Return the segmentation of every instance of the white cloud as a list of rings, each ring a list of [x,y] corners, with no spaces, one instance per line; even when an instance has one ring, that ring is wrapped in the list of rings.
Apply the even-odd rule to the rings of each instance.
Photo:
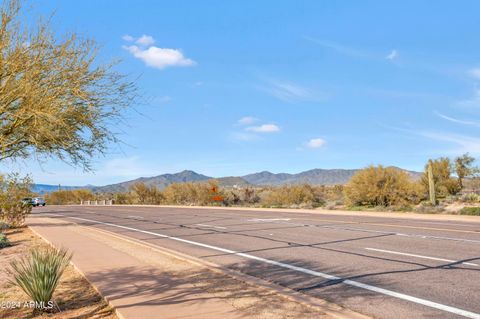
[[[280,129],[277,125],[273,124],[262,124],[264,125],[247,127],[245,130],[250,132],[263,133],[272,133],[279,132],[280,130]]]
[[[397,50],[391,50],[391,51],[385,58],[388,60],[393,60],[397,59],[399,55]]]
[[[451,122],[460,124],[476,126],[480,126],[480,123],[478,122],[463,120],[451,117],[440,113],[436,111],[434,113],[439,117]]]
[[[480,79],[480,67],[476,67],[478,68],[473,68],[468,71],[468,74],[473,77],[477,79]]]
[[[122,36],[122,38],[125,42],[126,41],[130,42],[135,40],[135,38],[127,34],[126,34]]]
[[[150,46],[154,44],[155,42],[154,38],[151,36],[146,35],[142,35],[141,37],[136,40],[136,42],[138,45],[145,46]]]
[[[238,124],[243,125],[250,125],[258,121],[258,119],[254,117],[248,116],[244,117],[243,117],[237,121]]]
[[[160,69],[160,70],[164,69],[168,67],[177,66],[192,66],[196,64],[193,60],[186,58],[180,50],[165,48],[160,48],[155,46],[151,46],[145,49],[139,47],[135,45],[129,46],[124,46],[124,49],[131,53],[135,57],[141,60],[148,66]]]
[[[305,143],[305,146],[309,148],[319,148],[323,146],[326,142],[324,139],[320,138],[313,138],[315,139],[310,139],[309,141]]]

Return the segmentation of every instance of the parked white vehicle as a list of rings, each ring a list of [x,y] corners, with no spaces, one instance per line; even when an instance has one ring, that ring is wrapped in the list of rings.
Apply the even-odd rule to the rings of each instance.
[[[32,205],[35,206],[45,206],[46,204],[46,202],[44,198],[40,197],[36,197],[32,199]]]

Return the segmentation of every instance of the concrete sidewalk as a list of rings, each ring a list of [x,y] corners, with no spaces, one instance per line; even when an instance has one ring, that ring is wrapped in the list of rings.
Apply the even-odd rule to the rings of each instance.
[[[317,308],[293,301],[265,288],[258,287],[212,271],[204,267],[187,262],[156,250],[136,243],[123,240],[103,232],[52,218],[33,216],[28,219],[27,223],[32,230],[57,247],[65,247],[74,253],[73,263],[77,268],[107,300],[116,311],[120,318],[130,319],[141,318],[206,318],[210,319],[251,318],[331,318]],[[345,315],[334,316],[343,318],[356,317],[355,313],[345,310]]]

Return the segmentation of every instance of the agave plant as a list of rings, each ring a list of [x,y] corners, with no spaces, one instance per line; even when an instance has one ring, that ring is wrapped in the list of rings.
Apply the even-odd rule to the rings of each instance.
[[[6,247],[10,246],[10,243],[6,235],[0,232],[0,249]]]
[[[54,292],[65,269],[71,260],[72,254],[65,249],[57,249],[53,247],[30,250],[29,255],[17,260],[12,261],[10,272],[13,278],[10,282],[20,287],[31,299],[37,303],[41,303],[45,304],[50,301]]]

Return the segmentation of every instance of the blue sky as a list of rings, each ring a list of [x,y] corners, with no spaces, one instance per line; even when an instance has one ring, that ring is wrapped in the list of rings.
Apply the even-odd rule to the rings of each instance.
[[[107,156],[93,159],[96,172],[88,174],[54,160],[39,165],[33,159],[4,166],[4,170],[12,169],[31,174],[36,182],[54,184],[104,184],[189,169],[211,176],[240,175],[257,171],[294,172],[315,168],[357,168],[372,164],[394,165],[420,171],[428,158],[459,155],[465,152],[480,156],[480,25],[478,1],[396,1],[182,1],[40,1],[32,3],[31,15],[45,14],[56,11],[52,26],[59,32],[74,31],[97,40],[102,46],[101,59],[122,58],[119,70],[138,78],[138,85],[148,102],[125,114],[129,125],[121,127],[124,144],[112,147]]]

